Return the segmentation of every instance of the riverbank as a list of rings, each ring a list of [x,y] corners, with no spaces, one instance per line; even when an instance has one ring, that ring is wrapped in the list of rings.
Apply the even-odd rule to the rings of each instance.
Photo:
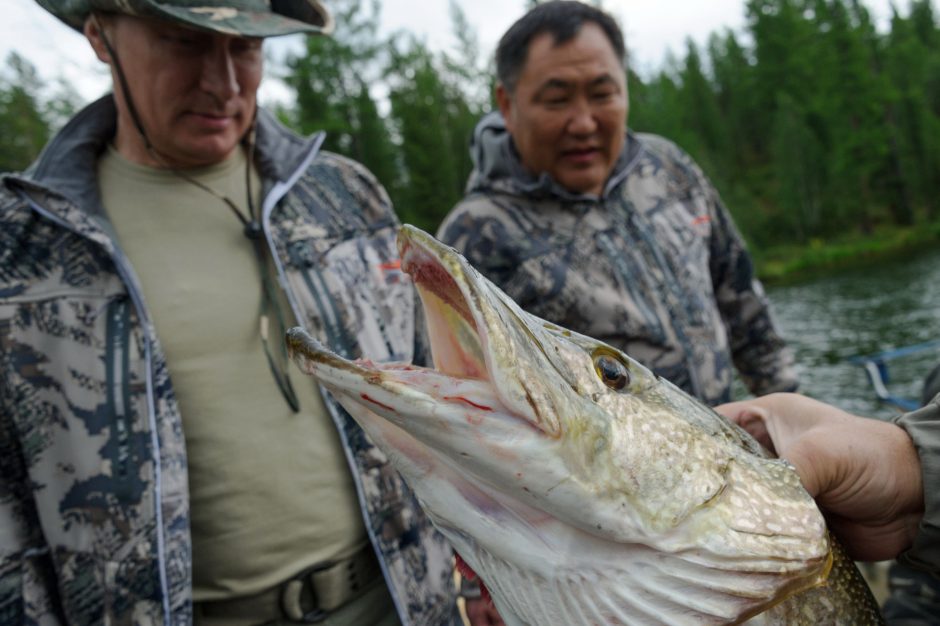
[[[940,221],[934,223],[903,228],[896,227],[880,229],[871,235],[855,235],[833,240],[815,239],[804,245],[791,245],[760,249],[750,248],[758,276],[766,284],[788,284],[802,281],[835,269],[861,266],[883,260],[907,255],[932,246],[940,245]]]

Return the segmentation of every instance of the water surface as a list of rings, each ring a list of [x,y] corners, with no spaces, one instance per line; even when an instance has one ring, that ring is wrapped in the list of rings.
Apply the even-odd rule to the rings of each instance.
[[[854,413],[875,417],[890,417],[895,410],[878,402],[863,370],[849,361],[850,356],[869,354],[940,339],[940,246],[912,257],[886,261],[828,275],[801,284],[768,288],[767,292],[774,306],[775,317],[783,334],[795,351],[803,392]],[[924,377],[940,360],[940,346],[927,351],[888,362],[891,379],[888,387],[893,395],[920,399]]]

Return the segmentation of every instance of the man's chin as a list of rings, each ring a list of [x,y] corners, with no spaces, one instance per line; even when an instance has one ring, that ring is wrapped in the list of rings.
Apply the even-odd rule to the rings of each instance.
[[[209,166],[222,162],[231,156],[240,143],[236,141],[210,141],[192,144],[169,149],[163,155],[169,166],[177,168],[193,168]]]
[[[612,170],[607,160],[596,157],[584,163],[571,162],[558,164],[553,174],[554,178],[567,190],[574,193],[599,195],[602,191],[605,183]]]
[[[560,177],[559,181],[564,188],[573,193],[600,195],[602,192],[606,175],[603,176],[597,174],[585,176],[570,176]]]

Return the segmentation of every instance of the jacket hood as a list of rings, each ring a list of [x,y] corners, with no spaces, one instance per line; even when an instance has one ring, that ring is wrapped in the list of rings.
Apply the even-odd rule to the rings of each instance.
[[[37,159],[23,174],[23,179],[64,196],[90,215],[97,216],[103,214],[96,178],[97,159],[115,135],[117,112],[112,94],[108,94],[84,108],[65,125],[46,146]],[[284,127],[271,113],[259,108],[257,117],[256,162],[267,189],[276,182],[286,181],[301,164],[317,141],[315,137],[300,138]]]
[[[466,189],[467,193],[478,192],[497,192],[530,197],[550,197],[570,201],[597,200],[597,195],[572,192],[564,188],[547,173],[535,176],[524,167],[500,112],[495,111],[483,116],[476,126],[471,141],[470,152],[474,167],[469,177]],[[606,197],[626,176],[640,151],[642,146],[633,133],[628,131],[623,149],[605,186],[602,197]]]

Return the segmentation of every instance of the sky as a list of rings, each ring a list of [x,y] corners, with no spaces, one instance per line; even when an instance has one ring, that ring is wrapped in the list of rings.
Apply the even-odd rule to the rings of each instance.
[[[683,56],[686,39],[690,37],[702,46],[711,33],[728,29],[741,32],[745,22],[744,0],[605,0],[604,7],[618,19],[624,31],[632,65],[643,77],[663,66],[669,50],[679,57]],[[50,82],[62,77],[72,84],[87,102],[110,90],[110,80],[105,67],[96,60],[84,38],[61,23],[30,0],[0,0],[5,7],[4,18],[0,23],[0,64],[4,65],[9,52],[15,51],[36,66],[42,78]],[[406,29],[421,38],[434,50],[449,50],[454,46],[448,0],[381,0],[380,24],[383,35]],[[483,55],[491,57],[500,36],[524,11],[525,0],[457,0],[470,24],[476,30]],[[302,42],[298,35],[279,38],[268,45],[268,53],[278,59],[288,50],[299,50]],[[863,0],[879,24],[885,26],[890,15],[890,0]],[[261,102],[286,98],[286,91],[274,80],[266,79],[261,88]],[[906,14],[907,0],[897,0],[898,4]]]

